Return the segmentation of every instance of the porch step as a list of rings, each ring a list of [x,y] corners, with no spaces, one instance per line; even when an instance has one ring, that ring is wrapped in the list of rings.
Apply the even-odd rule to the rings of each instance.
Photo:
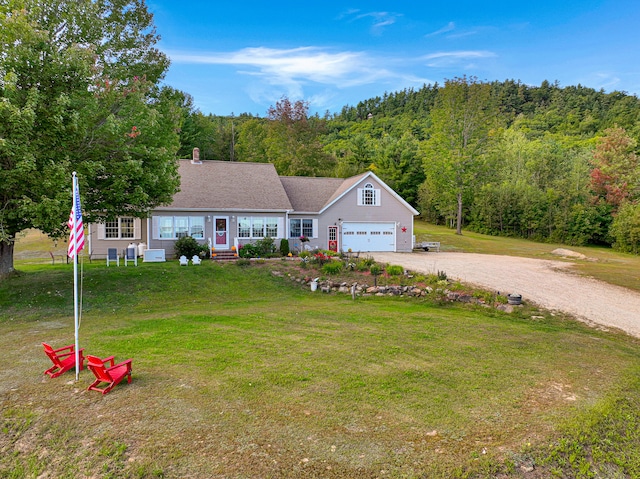
[[[217,256],[213,256],[211,260],[220,261],[234,261],[238,259],[238,257],[234,251],[229,250],[223,251],[217,250],[213,253]]]

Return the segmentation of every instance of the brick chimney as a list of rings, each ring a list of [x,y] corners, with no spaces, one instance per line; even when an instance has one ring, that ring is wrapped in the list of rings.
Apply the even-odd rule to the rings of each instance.
[[[200,161],[200,152],[199,148],[195,147],[193,150],[193,157],[191,161],[192,164],[199,164],[203,163]]]

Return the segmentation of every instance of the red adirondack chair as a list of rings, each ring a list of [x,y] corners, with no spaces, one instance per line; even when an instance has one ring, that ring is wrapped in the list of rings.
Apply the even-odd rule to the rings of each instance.
[[[56,378],[70,369],[74,369],[76,364],[75,351],[75,346],[72,345],[57,349],[53,349],[49,344],[43,342],[42,344],[45,352],[52,362],[53,366],[44,372],[52,378]],[[79,360],[80,362],[79,369],[82,370],[84,361],[84,349],[79,349]]]
[[[131,383],[132,358],[118,364],[114,364],[114,355],[103,359],[91,355],[87,355],[88,367],[95,375],[96,379],[87,389],[101,392],[103,395],[109,392],[114,387],[124,379],[124,377],[128,377],[128,383]],[[108,383],[106,388],[102,389],[97,387],[101,382]]]

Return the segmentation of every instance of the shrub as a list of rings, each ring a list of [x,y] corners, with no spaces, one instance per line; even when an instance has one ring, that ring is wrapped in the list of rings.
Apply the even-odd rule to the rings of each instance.
[[[267,237],[257,241],[254,243],[249,243],[241,246],[238,252],[238,256],[242,258],[248,258],[267,257],[272,256],[275,252],[275,247],[273,238]]]
[[[313,256],[313,260],[317,265],[321,267],[325,264],[331,260],[331,258],[321,251],[316,253]]]
[[[280,245],[279,250],[281,255],[285,257],[289,255],[290,251],[289,243],[287,239],[286,238],[282,238],[280,242]]]
[[[236,261],[236,265],[240,267],[245,267],[250,265],[251,263],[251,261],[247,258],[240,258]]]
[[[255,242],[255,246],[260,256],[266,256],[270,255],[275,252],[275,248],[274,239],[270,237],[265,237]]]
[[[356,263],[356,267],[357,271],[361,271],[361,272],[365,271],[369,271],[371,265],[366,262],[367,261],[361,260]]]
[[[640,253],[640,205],[629,203],[623,203],[620,208],[610,228],[610,233],[614,241],[614,248],[620,251],[636,254]]]
[[[374,258],[370,256],[366,256],[359,261],[359,263],[362,262],[362,264],[366,265],[367,269],[368,268],[376,263]]]
[[[258,257],[259,253],[258,248],[254,245],[249,243],[244,245],[239,249],[238,254],[240,258],[251,258]]]
[[[203,253],[203,247],[193,237],[189,236],[185,236],[178,239],[175,243],[174,247],[176,258],[179,258],[180,256],[184,256],[190,259],[195,255],[199,256],[202,251]],[[204,248],[208,249],[208,246],[204,245]]]
[[[398,265],[387,265],[386,270],[387,274],[391,276],[398,276],[403,274],[404,273],[404,269],[402,266]]]
[[[381,275],[383,271],[383,267],[382,266],[377,264],[374,264],[370,266],[370,273],[375,276]]]
[[[324,264],[322,268],[322,272],[329,275],[334,274],[338,274],[342,271],[344,266],[343,262],[339,261],[330,261],[325,264]]]

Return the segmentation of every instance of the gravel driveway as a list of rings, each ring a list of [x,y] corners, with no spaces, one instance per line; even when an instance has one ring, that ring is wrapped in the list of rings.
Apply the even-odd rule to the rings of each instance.
[[[531,301],[546,309],[568,313],[582,321],[600,326],[620,329],[636,337],[640,337],[640,294],[624,288],[612,285],[590,278],[580,276],[572,271],[572,264],[568,262],[505,256],[464,253],[452,253],[420,252],[418,253],[371,253],[377,262],[401,265],[408,270],[423,273],[436,273],[443,270],[449,278],[457,279],[465,283],[500,292],[521,294],[524,301]]]

